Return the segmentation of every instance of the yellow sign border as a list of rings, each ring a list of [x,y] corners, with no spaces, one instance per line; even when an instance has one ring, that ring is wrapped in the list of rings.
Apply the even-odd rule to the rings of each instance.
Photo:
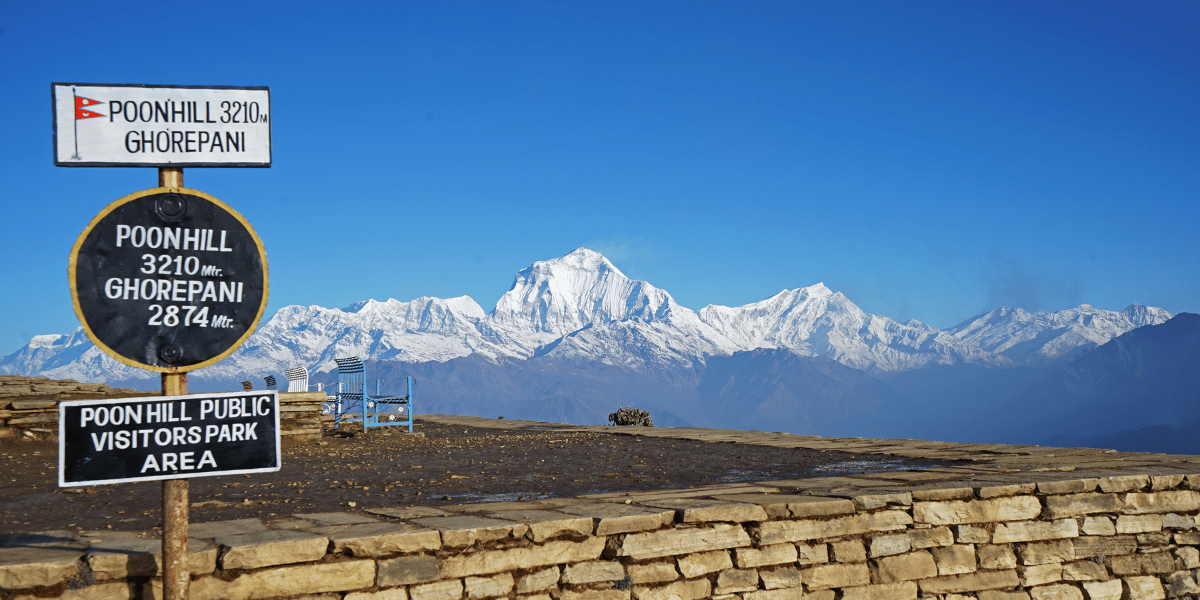
[[[269,279],[267,256],[261,240],[249,222],[239,213],[228,205],[213,196],[197,190],[187,188],[158,187],[141,191],[123,197],[106,206],[97,216],[92,219],[74,244],[70,255],[68,271],[73,308],[89,339],[99,348],[120,362],[129,366],[160,373],[184,373],[212,365],[227,357],[244,343],[256,329],[267,306],[269,293],[268,283]],[[229,348],[217,356],[202,362],[180,367],[160,367],[144,364],[120,355],[105,344],[94,334],[81,309],[76,279],[76,273],[80,249],[91,232],[105,217],[118,208],[130,202],[146,196],[166,193],[187,194],[203,198],[217,205],[226,211],[245,227],[254,241],[263,266],[263,295],[257,314],[245,333]]]

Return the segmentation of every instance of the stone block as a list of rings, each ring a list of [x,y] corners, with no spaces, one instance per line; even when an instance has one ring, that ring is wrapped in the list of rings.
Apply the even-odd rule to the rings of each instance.
[[[994,590],[984,590],[976,593],[977,600],[1030,600],[1028,592],[1022,591],[1009,592]]]
[[[1159,475],[1151,476],[1151,490],[1156,491],[1169,490],[1179,486],[1182,484],[1186,476],[1182,474],[1173,474],[1169,475]]]
[[[992,536],[992,543],[1012,543],[1078,537],[1078,522],[1073,519],[1062,519],[1050,522],[1039,522],[1029,521],[997,524]]]
[[[87,560],[95,578],[99,580],[160,575],[162,566],[162,540],[155,537],[143,537],[131,532],[108,532],[88,534],[80,541],[91,541]],[[190,574],[207,574],[215,571],[218,552],[217,547],[202,539],[190,539],[188,547],[188,569]]]
[[[760,590],[743,593],[742,600],[834,600],[834,590],[821,590],[804,593],[802,588],[783,588],[774,590]]]
[[[675,511],[670,509],[655,509],[638,506],[612,503],[595,503],[563,506],[558,509],[562,512],[590,518],[597,522],[594,535],[604,536],[622,533],[648,531],[656,530],[673,522],[675,517]]]
[[[978,491],[979,498],[987,499],[1001,497],[1033,494],[1037,487],[1035,483],[1020,483],[1016,484],[1007,484],[981,487]]]
[[[1200,545],[1200,533],[1196,532],[1180,532],[1173,535],[1175,543],[1182,545]]]
[[[418,517],[435,516],[446,516],[450,514],[443,510],[430,507],[417,506],[415,507],[391,508],[373,508],[363,509],[368,513],[400,519],[409,519]]]
[[[769,519],[764,509],[756,504],[731,502],[726,501],[691,498],[661,500],[643,503],[644,506],[673,509],[675,513],[675,521],[680,522],[750,522],[765,521]]]
[[[437,531],[406,523],[374,522],[370,523],[322,528],[317,530],[332,541],[335,552],[360,557],[380,557],[400,553],[412,553],[426,551],[437,551],[441,546],[441,534]]]
[[[700,527],[688,529],[671,529],[653,532],[627,534],[618,552],[618,556],[625,556],[636,560],[701,552],[747,546],[751,545],[750,537],[740,525],[725,524],[721,523],[708,527]],[[764,540],[759,543],[767,544],[772,543]],[[598,538],[602,543],[604,538]]]
[[[871,574],[866,564],[861,563],[855,564],[836,563],[836,564],[818,565],[806,568],[801,571],[802,579],[809,590],[814,590],[851,587],[871,584]]]
[[[77,589],[69,589],[54,597],[60,600],[132,600],[138,597],[138,584],[129,582],[114,582],[100,583]],[[44,600],[44,598],[33,594],[18,594],[8,597],[12,600]]]
[[[1127,600],[1163,600],[1165,597],[1165,592],[1158,577],[1144,576],[1136,576],[1134,577],[1125,577],[1124,580],[1128,590]]]
[[[977,570],[976,563],[975,549],[973,545],[950,545],[952,546],[939,547],[930,549],[937,566],[938,575],[953,575],[973,572]]]
[[[973,489],[969,487],[959,487],[957,488],[942,488],[918,489],[912,491],[912,499],[915,501],[930,501],[963,500],[974,498],[975,493]]]
[[[1184,515],[1179,515],[1171,513],[1161,515],[1164,529],[1193,529],[1196,525],[1195,517]]]
[[[630,600],[630,592],[626,590],[610,589],[593,590],[580,591],[566,590],[561,593],[560,600]]]
[[[222,569],[253,569],[262,567],[315,561],[324,557],[329,546],[329,538],[298,531],[271,530],[252,533],[214,538],[216,543],[222,547],[220,562]]]
[[[758,589],[759,574],[755,569],[744,570],[734,569],[729,569],[718,573],[716,586],[713,591],[714,595],[729,594],[753,591]]]
[[[537,570],[522,576],[516,581],[516,594],[528,594],[545,590],[557,587],[560,579],[560,571],[558,566],[552,566],[544,569]]]
[[[1110,566],[1113,574],[1119,576],[1159,574],[1173,572],[1175,568],[1174,557],[1168,552],[1141,553],[1122,556],[1114,556],[1109,558]]]
[[[332,563],[278,567],[244,574],[228,581],[214,577],[204,577],[193,579],[190,585],[189,597],[194,600],[244,600],[349,591],[374,586],[376,572],[374,560],[358,560]],[[163,598],[161,578],[154,578],[143,589],[143,598],[158,600]]]
[[[478,542],[486,542],[511,538],[521,538],[528,532],[528,526],[522,523],[472,515],[456,515],[441,517],[424,517],[413,519],[410,522],[427,529],[437,530],[441,535],[441,542],[443,546],[450,548],[470,546]]]
[[[1081,531],[1084,535],[1107,536],[1111,536],[1116,534],[1116,530],[1115,525],[1112,519],[1108,517],[1086,517],[1084,521]]]
[[[200,523],[190,523],[188,533],[190,539],[213,539],[219,537],[237,536],[249,533],[271,531],[260,520],[252,518]]]
[[[1046,542],[1029,543],[1019,550],[1023,565],[1037,565],[1072,561],[1077,558],[1072,540],[1055,540]]]
[[[852,499],[857,510],[875,510],[889,506],[911,506],[913,501],[912,492],[893,492],[893,493],[862,495],[853,497]]]
[[[866,560],[866,550],[862,540],[854,539],[829,544],[832,557],[835,562],[845,563],[854,562],[862,562]]]
[[[1185,569],[1200,569],[1200,550],[1193,547],[1181,547],[1176,549],[1174,553]]]
[[[1026,587],[1030,587],[1062,581],[1062,567],[1061,563],[1047,563],[1049,564],[1035,565],[1024,568],[1021,574],[1022,583]]]
[[[791,567],[785,567],[768,570],[761,570],[758,574],[758,580],[761,581],[763,589],[774,589],[800,587],[802,583],[802,574],[798,569]]]
[[[815,544],[796,544],[798,555],[797,563],[802,566],[812,564],[821,564],[829,562],[828,545],[823,543]]]
[[[462,585],[468,599],[488,598],[508,595],[514,589],[514,578],[509,572],[496,575],[479,577],[475,576],[465,578]]]
[[[955,538],[958,543],[966,543],[985,544],[991,542],[991,533],[986,529],[971,525],[959,525],[954,528],[955,532]]]
[[[974,592],[993,589],[1007,589],[1015,587],[1021,583],[1014,569],[1002,571],[978,571],[974,573],[936,577],[931,579],[925,579],[918,582],[922,595]]]
[[[369,592],[353,592],[347,593],[342,600],[408,600],[408,596],[406,588],[401,587]]]
[[[611,561],[588,561],[567,566],[563,572],[561,578],[562,583],[576,585],[606,581],[622,580],[625,576],[625,570],[619,562]]]
[[[1019,521],[1033,519],[1041,513],[1043,507],[1035,496],[1013,496],[984,500],[967,500],[936,502],[915,502],[913,506],[913,520],[917,523],[928,523],[934,525],[950,525],[1004,521]]]
[[[869,585],[842,589],[842,600],[916,600],[918,589],[917,583],[912,581],[905,581],[896,583]]]
[[[409,556],[386,560],[378,560],[378,585],[386,587],[431,582],[439,579],[440,575],[437,558],[433,556]]]
[[[1200,593],[1200,587],[1197,582],[1191,571],[1177,571],[1166,576],[1167,583],[1166,590],[1169,596],[1173,598],[1183,596],[1195,596]]]
[[[358,514],[343,512],[324,512],[320,513],[293,513],[293,517],[310,521],[319,526],[326,526],[349,525],[374,522],[379,522],[379,519]]]
[[[927,549],[906,554],[870,560],[871,582],[878,584],[891,583],[936,577],[938,573],[937,565],[931,553]]]
[[[754,504],[762,508],[769,519],[787,519],[793,517],[788,507],[789,503],[802,502],[811,497],[791,494],[765,493],[744,493],[742,494],[733,494],[715,495],[711,498],[723,501]]]
[[[654,587],[632,587],[633,598],[640,600],[699,600],[711,595],[711,584],[706,578],[688,581],[678,581],[664,586]]]
[[[1055,494],[1070,494],[1084,492],[1091,492],[1095,490],[1100,482],[1095,478],[1086,478],[1084,479],[1078,479],[1049,482],[1041,482],[1037,484],[1038,493],[1050,495]]]
[[[530,528],[526,536],[536,543],[564,535],[578,535],[582,536],[591,535],[594,527],[593,519],[576,515],[570,515],[559,512],[543,510],[516,510],[490,513],[489,517],[523,523]]]
[[[853,535],[875,531],[903,530],[912,523],[912,518],[904,511],[882,511],[876,513],[858,514],[824,520],[768,521],[757,526],[759,543],[768,545],[777,543],[805,541]]]
[[[1118,534],[1133,534],[1162,531],[1162,521],[1161,516],[1154,514],[1148,515],[1122,515],[1117,518],[1116,528]]]
[[[1088,493],[1071,494],[1047,496],[1045,500],[1046,505],[1044,512],[1045,516],[1051,519],[1080,516],[1101,513],[1113,513],[1120,512],[1126,506],[1123,500],[1118,494]]]
[[[677,560],[679,570],[685,579],[692,579],[711,573],[733,568],[733,564],[728,551],[724,550],[719,550],[680,556]]]
[[[441,562],[441,578],[453,578],[487,574],[523,569],[530,569],[552,565],[578,562],[597,559],[604,550],[605,538],[588,538],[582,542],[552,541],[539,546],[475,552],[447,557]]]
[[[54,586],[75,575],[82,563],[84,552],[82,546],[74,541],[70,533],[58,531],[0,535],[0,589],[8,590],[39,586]]]
[[[1200,509],[1200,492],[1192,490],[1175,490],[1146,493],[1130,493],[1125,495],[1125,501],[1126,507],[1123,512],[1127,514],[1143,514],[1177,512],[1194,512]]]
[[[912,549],[912,537],[908,534],[897,534],[874,537],[870,541],[870,554],[871,558],[875,558],[905,553]],[[946,535],[949,536],[949,532],[946,528]]]
[[[1141,489],[1149,485],[1149,476],[1145,475],[1126,475],[1120,476],[1103,477],[1099,478],[1099,486],[1100,490],[1106,493],[1116,493],[1132,491]]]
[[[1101,564],[1091,561],[1086,560],[1082,561],[1063,563],[1062,578],[1066,581],[1089,581],[1104,580],[1111,579],[1105,567]]]
[[[629,565],[626,570],[631,578],[633,584],[657,583],[675,581],[680,577],[674,562],[657,562],[640,565]]]
[[[802,496],[800,500],[788,503],[788,508],[793,518],[806,518],[854,514],[856,509],[852,500],[814,496]]]
[[[1164,547],[1170,544],[1171,536],[1170,532],[1163,532],[1159,532],[1138,534],[1135,537],[1140,551],[1145,552]]]
[[[746,547],[734,549],[734,561],[737,567],[743,569],[762,566],[797,562],[799,556],[795,544],[775,544],[760,548]]]
[[[986,570],[1012,569],[1016,567],[1017,563],[1015,555],[1011,547],[1006,545],[981,545],[977,547],[977,552],[980,568]]]
[[[1122,536],[1083,536],[1072,540],[1076,558],[1085,558],[1114,556],[1130,554],[1136,551],[1137,545],[1133,536],[1126,535]]]
[[[1124,590],[1122,581],[1119,578],[1105,581],[1091,581],[1083,582],[1082,585],[1089,600],[1121,600]],[[1101,485],[1103,487],[1103,479]]]
[[[954,536],[950,528],[945,526],[940,526],[927,529],[911,530],[906,533],[910,539],[912,549],[921,549],[942,546],[947,546],[954,543]]]
[[[417,585],[408,588],[411,600],[458,600],[462,597],[464,588],[462,580],[454,579],[430,583]]]
[[[1032,600],[1084,600],[1082,591],[1073,585],[1067,584],[1052,584],[1054,585],[1038,586],[1029,590]]]

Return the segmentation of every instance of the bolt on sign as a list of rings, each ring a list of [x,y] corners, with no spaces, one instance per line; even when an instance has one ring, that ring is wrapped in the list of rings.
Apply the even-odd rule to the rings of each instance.
[[[267,257],[261,241],[244,217],[219,200],[198,190],[160,187],[131,194],[110,204],[94,218],[75,243],[68,267],[74,308],[89,338],[100,348],[129,366],[166,373],[184,372],[210,365],[231,354],[254,330],[266,307],[268,292]]]
[[[59,436],[59,486],[76,486],[278,471],[281,466],[278,391],[238,392],[146,398],[67,401],[60,403]]]
[[[54,162],[58,166],[256,167],[269,167],[271,162],[270,91],[268,87],[115,85],[108,84],[52,83],[52,102],[54,117]]]

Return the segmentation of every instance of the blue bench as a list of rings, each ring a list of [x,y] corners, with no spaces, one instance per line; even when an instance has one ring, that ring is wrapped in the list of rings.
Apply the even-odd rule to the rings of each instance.
[[[366,394],[365,366],[358,356],[346,358],[335,358],[339,372],[337,392],[334,397],[335,429],[343,422],[360,421],[365,432],[372,427],[396,426],[407,425],[409,432],[413,432],[413,387],[416,379],[406,375],[407,396],[386,396],[381,394],[382,380],[375,380],[375,395]]]

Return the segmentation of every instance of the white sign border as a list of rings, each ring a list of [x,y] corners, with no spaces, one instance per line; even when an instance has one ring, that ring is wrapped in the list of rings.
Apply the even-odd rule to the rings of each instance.
[[[208,86],[182,85],[126,84],[66,82],[51,82],[50,89],[51,93],[53,141],[52,145],[53,161],[57,167],[146,167],[167,168],[182,167],[218,168],[222,167],[243,168],[271,168],[273,161],[273,118],[266,123],[268,130],[268,147],[269,155],[267,163],[257,162],[242,163],[226,162],[105,162],[101,161],[89,162],[63,162],[59,160],[58,145],[59,141],[58,128],[58,110],[55,94],[55,86],[125,87],[133,88],[168,89],[254,90],[267,92],[269,106],[270,100],[270,86],[232,86],[214,85]]]
[[[58,487],[74,487],[175,479],[179,479],[257,473],[278,472],[282,465],[279,393],[276,389],[244,392],[221,392],[205,394],[192,394],[172,396],[149,396],[143,397],[64,401],[59,402]],[[188,474],[162,475],[104,480],[94,480],[78,482],[64,482],[65,466],[66,427],[63,408],[71,406],[88,406],[112,404],[123,402],[148,402],[211,398],[215,396],[227,397],[256,396],[269,395],[273,398],[275,429],[275,447],[276,465],[272,467]]]

